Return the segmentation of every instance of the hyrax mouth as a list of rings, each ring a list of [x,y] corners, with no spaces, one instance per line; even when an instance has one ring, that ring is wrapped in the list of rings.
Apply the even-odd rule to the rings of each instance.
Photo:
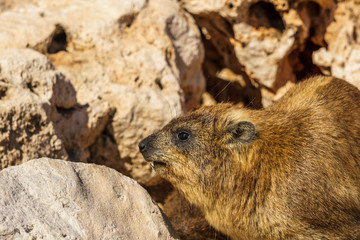
[[[145,160],[145,161],[150,162],[151,166],[155,169],[157,169],[167,167],[167,163],[163,161],[161,161],[162,160],[160,156],[160,160],[159,162],[158,158],[159,160],[159,155],[160,154],[156,153],[160,151],[155,147],[154,148],[156,138],[156,134],[153,134],[149,136],[141,141],[138,146],[139,148],[140,153],[142,154]]]
[[[167,165],[165,162],[155,161],[151,162],[150,164],[153,168],[162,167],[166,167]]]

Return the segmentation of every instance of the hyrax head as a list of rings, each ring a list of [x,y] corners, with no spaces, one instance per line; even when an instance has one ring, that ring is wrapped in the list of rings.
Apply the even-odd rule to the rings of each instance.
[[[220,104],[209,107],[205,107],[184,116],[174,119],[162,129],[146,138],[139,143],[139,149],[146,161],[150,162],[156,172],[176,185],[180,184],[185,184],[189,187],[197,185],[209,178],[213,178],[213,173],[223,167],[230,162],[237,160],[238,151],[244,146],[249,145],[256,138],[256,129],[253,123],[248,120],[248,115],[245,109],[236,108],[228,104]]]

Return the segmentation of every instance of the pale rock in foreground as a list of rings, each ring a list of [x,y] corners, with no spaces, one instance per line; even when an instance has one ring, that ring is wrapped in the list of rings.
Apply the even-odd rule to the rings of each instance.
[[[124,176],[112,169],[102,166],[43,158],[30,161],[18,166],[8,168],[0,171],[0,239],[145,239],[179,239],[157,205],[153,203],[147,192],[133,180]]]

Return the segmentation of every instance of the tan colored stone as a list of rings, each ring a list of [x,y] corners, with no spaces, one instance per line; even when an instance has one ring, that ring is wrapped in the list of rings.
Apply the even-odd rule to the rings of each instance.
[[[336,10],[334,15],[335,21],[330,24],[326,31],[325,40],[327,42],[327,46],[320,49],[314,53],[313,58],[315,63],[320,66],[323,73],[329,75],[344,79],[357,86],[360,87],[360,38],[359,40],[360,32],[360,3],[352,1],[344,1],[338,3],[338,7]]]
[[[53,63],[71,82],[76,90],[78,104],[76,114],[68,115],[71,111],[58,111],[66,117],[64,121],[54,121],[60,115],[53,114],[51,119],[61,134],[67,151],[71,159],[86,162],[101,163],[115,168],[133,177],[144,184],[157,182],[158,178],[138,153],[137,144],[146,135],[160,128],[174,117],[196,106],[201,101],[201,95],[205,88],[205,82],[201,69],[204,53],[200,34],[192,17],[178,6],[178,2],[171,0],[139,0],[123,1],[105,0],[87,1],[79,0],[73,1],[21,0],[7,7],[0,15],[0,21],[5,24],[0,25],[0,48],[17,47],[29,47],[46,54]],[[102,153],[100,149],[107,149],[112,153]],[[116,143],[117,149],[113,148]]]
[[[71,107],[76,103],[75,92],[69,83],[60,72],[56,71],[54,67],[49,63],[46,57],[32,50],[25,50],[9,49],[0,52],[0,133],[0,169],[10,166],[19,164],[34,158],[44,156],[67,159],[68,155],[66,151],[62,140],[57,134],[56,129],[50,121],[50,116],[52,112],[56,111],[56,107]],[[66,94],[59,94],[59,91],[53,91],[57,88],[61,88]]]
[[[300,55],[305,55],[313,49],[306,49],[308,45],[325,46],[323,36],[326,28],[332,19],[332,15],[336,6],[335,2],[326,0],[308,1],[299,1],[293,2],[285,0],[258,1],[250,0],[227,0],[217,1],[207,0],[205,5],[203,0],[180,0],[181,4],[194,15],[206,39],[209,43],[205,51],[209,51],[206,61],[216,61],[217,68],[229,68],[237,74],[245,75],[249,78],[258,82],[262,86],[275,92],[289,81],[294,82],[305,76],[308,67]],[[246,83],[249,88],[253,87],[250,83]],[[205,72],[211,72],[205,68]],[[224,61],[215,60],[220,58]]]
[[[56,132],[52,124],[48,124],[48,116],[49,106],[44,106],[44,102],[37,102],[27,103],[20,100],[17,104],[12,104],[0,102],[0,169],[20,164],[30,159],[42,156],[46,156],[67,159],[68,155],[60,138],[56,134]]]
[[[144,239],[179,239],[160,209],[151,199],[148,193],[133,180],[120,174],[116,171],[107,167],[42,158],[30,161],[19,166],[7,168],[0,172],[0,239]]]
[[[7,49],[0,52],[0,98],[0,108],[1,130],[0,141],[2,149],[0,153],[0,168],[16,165],[31,159],[45,156],[66,159],[70,156],[73,160],[89,162],[89,148],[105,128],[110,115],[115,111],[105,102],[98,103],[90,102],[85,105],[78,104],[75,91],[68,79],[51,64],[45,56],[33,50],[27,49]]]

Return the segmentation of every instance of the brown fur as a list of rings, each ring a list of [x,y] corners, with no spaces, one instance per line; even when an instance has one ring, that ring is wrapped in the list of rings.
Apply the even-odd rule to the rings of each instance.
[[[202,108],[194,112],[173,120],[160,131],[143,140],[141,150],[146,160],[154,163],[155,170],[182,191],[189,202],[200,207],[210,224],[233,239],[360,239],[360,91],[345,81],[328,77],[314,77],[295,86],[280,100],[269,108],[260,110],[251,110],[225,104]],[[187,140],[179,140],[179,133],[184,131],[191,134]]]

